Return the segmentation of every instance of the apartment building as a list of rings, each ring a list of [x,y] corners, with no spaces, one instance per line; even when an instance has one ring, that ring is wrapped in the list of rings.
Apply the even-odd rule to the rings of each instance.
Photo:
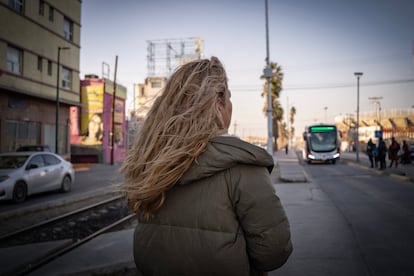
[[[139,120],[145,117],[151,107],[157,96],[159,96],[166,83],[167,79],[166,77],[147,77],[144,83],[136,84],[134,86],[135,95],[134,108],[136,118]]]
[[[13,151],[21,145],[34,144],[46,144],[54,151],[62,155],[70,155],[70,106],[80,106],[80,79],[79,74],[80,60],[81,0],[0,0],[0,152]]]
[[[71,161],[74,163],[104,163],[108,164],[119,163],[125,160],[126,154],[126,126],[125,109],[127,94],[127,87],[117,83],[114,90],[114,82],[106,78],[100,78],[96,75],[85,75],[85,79],[81,80],[81,108],[71,107],[71,129]]]

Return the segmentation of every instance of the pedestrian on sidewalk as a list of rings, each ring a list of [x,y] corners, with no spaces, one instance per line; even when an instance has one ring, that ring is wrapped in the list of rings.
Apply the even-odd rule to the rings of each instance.
[[[288,144],[286,144],[285,147],[285,153],[287,156],[288,152]]]
[[[395,139],[393,136],[391,139],[392,140],[390,145],[389,148],[389,158],[391,161],[389,167],[391,168],[394,163],[396,168],[398,165],[398,153],[400,149],[400,145],[399,144]]]
[[[408,145],[406,141],[407,140],[403,140],[403,145],[402,147],[403,151],[402,160],[402,164],[410,164],[411,162],[410,157],[410,153]]]
[[[272,157],[263,149],[228,134],[232,112],[232,107],[225,69],[217,57],[187,63],[178,68],[168,80],[162,93],[155,101],[141,126],[133,145],[121,169],[125,176],[125,182],[123,186],[130,209],[137,214],[138,222],[134,234],[134,258],[138,270],[144,275],[262,275],[283,265],[292,252],[289,223],[282,205],[272,185],[270,173],[274,165]]]
[[[376,162],[374,162],[374,155],[375,147],[376,147],[374,143],[373,143],[371,138],[370,138],[367,144],[366,152],[369,158],[370,163],[370,167],[373,168],[375,163],[375,166],[376,168],[377,166]]]
[[[384,170],[386,167],[386,162],[387,148],[385,142],[382,137],[379,138],[378,147],[378,156],[380,163],[380,170]]]

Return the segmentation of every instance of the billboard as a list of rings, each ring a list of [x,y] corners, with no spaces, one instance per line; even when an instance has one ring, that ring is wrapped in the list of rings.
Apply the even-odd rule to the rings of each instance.
[[[103,82],[94,82],[90,84],[81,87],[81,101],[82,105],[81,124],[81,134],[86,136],[82,144],[94,145],[102,143],[103,131],[103,120],[102,115],[103,111],[103,107],[104,87]]]

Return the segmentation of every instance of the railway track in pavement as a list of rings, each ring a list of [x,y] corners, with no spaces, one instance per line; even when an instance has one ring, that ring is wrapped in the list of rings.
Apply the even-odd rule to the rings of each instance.
[[[55,241],[65,241],[58,244],[55,250],[52,250],[48,253],[27,264],[21,265],[12,271],[11,275],[24,275],[37,269],[64,254],[87,242],[103,233],[132,227],[137,222],[134,214],[129,213],[124,198],[120,195],[118,195],[66,213],[37,223],[29,226],[0,236],[0,249],[42,242]]]

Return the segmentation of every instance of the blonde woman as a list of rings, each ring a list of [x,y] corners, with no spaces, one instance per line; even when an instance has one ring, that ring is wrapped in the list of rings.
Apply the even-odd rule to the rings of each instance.
[[[281,203],[272,186],[270,175],[273,165],[273,158],[264,150],[227,134],[231,119],[232,108],[225,70],[217,57],[187,63],[177,69],[170,78],[163,92],[156,100],[144,122],[121,170],[125,176],[124,188],[130,209],[138,215],[139,222],[134,233],[134,258],[138,270],[144,275],[265,275],[265,271],[273,270],[285,264],[292,250],[288,220]]]

